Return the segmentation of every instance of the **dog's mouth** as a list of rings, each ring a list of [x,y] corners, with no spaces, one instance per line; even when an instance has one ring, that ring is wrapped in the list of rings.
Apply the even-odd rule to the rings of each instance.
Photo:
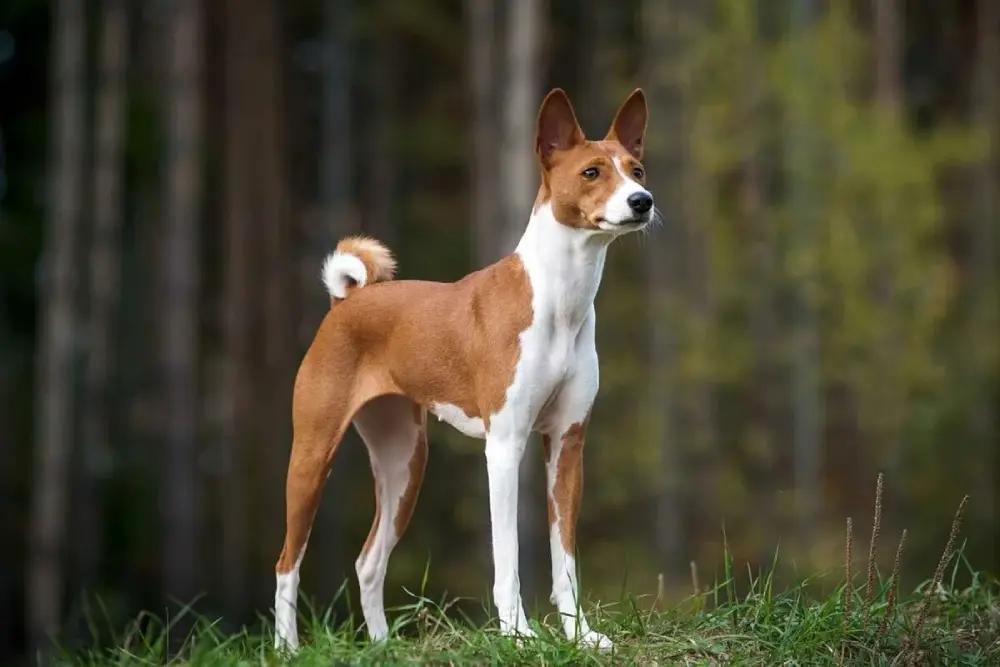
[[[617,224],[624,226],[641,226],[647,224],[650,220],[649,216],[642,216],[640,217],[630,218],[622,221]]]
[[[648,224],[651,220],[651,216],[645,215],[620,220],[616,221],[612,221],[602,216],[596,219],[596,223],[599,228],[604,226],[621,229],[636,229]]]

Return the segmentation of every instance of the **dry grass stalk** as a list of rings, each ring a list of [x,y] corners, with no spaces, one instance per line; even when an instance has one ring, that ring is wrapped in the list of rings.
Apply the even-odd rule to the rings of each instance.
[[[661,602],[664,598],[665,594],[665,582],[663,573],[657,573],[657,582],[656,593],[647,615],[646,622],[649,623],[657,611],[662,611],[661,606]]]
[[[901,534],[900,540],[897,548],[890,580],[890,586],[887,596],[887,601],[885,613],[878,632],[877,643],[881,643],[887,634],[891,618],[894,612],[896,601],[898,601],[901,558],[907,535],[907,531],[905,528]]]
[[[937,590],[943,577],[944,569],[954,553],[954,547],[961,525],[965,509],[969,496],[965,495],[956,511],[947,542],[936,569],[933,578],[925,592],[924,599],[913,628],[912,641],[911,653],[915,653],[918,646],[923,625],[926,620],[932,597]]]
[[[853,544],[852,519],[847,517],[846,526],[845,567],[845,582],[843,606],[844,612],[844,630],[845,634],[849,631],[851,612],[851,606],[853,595],[853,576],[852,572]]]
[[[665,581],[663,573],[658,573],[657,578],[657,591],[653,603],[651,611],[658,609],[665,596]]]
[[[694,593],[696,597],[701,594],[699,578],[698,574],[698,570],[696,562],[692,560],[689,564],[690,570],[691,581]]]
[[[883,474],[879,473],[877,480],[874,521],[868,557],[867,578],[865,597],[865,607],[864,630],[867,631],[870,615],[870,610],[875,588],[875,561],[880,529],[882,510],[883,484]]]

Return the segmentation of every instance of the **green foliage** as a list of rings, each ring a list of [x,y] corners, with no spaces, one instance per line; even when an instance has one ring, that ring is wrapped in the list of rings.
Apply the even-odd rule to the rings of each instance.
[[[753,41],[753,16],[745,10],[746,2],[721,2],[720,20],[701,36],[695,52],[695,105],[698,109],[692,141],[698,170],[716,183],[732,174],[773,129],[746,117],[744,99],[755,71],[746,63],[761,62],[764,74],[756,80],[758,104],[776,114],[782,124],[800,126],[816,157],[807,178],[816,185],[808,205],[816,227],[804,242],[792,233],[798,220],[787,199],[773,201],[766,212],[786,250],[775,273],[776,287],[806,284],[815,306],[821,308],[824,370],[829,383],[846,383],[873,412],[864,416],[870,425],[881,408],[872,390],[888,385],[903,396],[948,379],[940,375],[934,344],[954,296],[954,265],[942,242],[945,220],[937,182],[945,168],[981,159],[981,135],[967,129],[917,134],[900,114],[891,114],[857,95],[859,80],[865,71],[865,37],[842,11],[834,11],[814,27],[770,46]],[[716,309],[725,311],[725,299],[741,300],[747,289],[768,289],[767,285],[748,285],[737,268],[746,249],[739,241],[746,221],[716,194],[709,209],[715,213],[707,224],[713,244],[711,277],[715,291],[723,300]],[[892,338],[893,363],[878,363],[885,335]],[[746,330],[714,328],[727,338],[746,339]],[[716,373],[736,365],[717,355]],[[806,86],[801,73],[803,59],[809,63]],[[888,369],[899,375],[886,378]],[[724,341],[714,346],[726,350]]]
[[[970,365],[997,377],[995,340],[979,319],[968,346],[954,345],[955,313],[962,307],[961,264],[948,240],[957,221],[941,186],[944,179],[983,160],[988,136],[983,128],[953,123],[918,129],[904,110],[883,109],[865,90],[870,78],[872,38],[846,3],[828,3],[828,11],[808,27],[789,29],[776,39],[764,39],[752,2],[719,0],[700,16],[679,15],[673,34],[684,47],[679,56],[664,50],[651,82],[677,95],[688,131],[671,134],[689,157],[683,190],[683,259],[701,267],[668,293],[651,296],[665,305],[676,348],[676,366],[667,371],[679,396],[709,385],[716,396],[761,393],[754,367],[764,368],[777,380],[789,372],[803,333],[783,305],[792,294],[805,294],[814,312],[822,397],[829,408],[824,430],[852,432],[872,467],[899,465],[905,446],[907,466],[932,466],[950,438],[928,431],[926,410],[950,404]],[[713,440],[739,462],[753,449],[780,458],[782,426],[770,415],[772,434],[764,437],[735,413],[716,415],[735,443]],[[713,495],[723,515],[747,517],[749,498],[737,489],[748,473],[737,464],[713,472],[719,488]],[[926,483],[941,471],[905,468],[925,483],[908,487],[914,502],[928,503],[948,485]],[[754,323],[764,308],[771,312],[774,338],[762,341]],[[776,385],[778,410],[794,410],[790,389]],[[769,266],[754,258],[762,244],[768,250]],[[651,133],[666,133],[653,116]],[[757,210],[747,204],[750,192],[760,202]],[[749,164],[757,167],[756,183],[747,175]],[[826,457],[841,443],[825,442]],[[637,456],[635,466],[648,467],[647,457]],[[664,138],[653,136],[649,146],[662,146]],[[668,444],[691,452],[691,443]],[[972,480],[978,473],[966,470],[961,479]],[[937,454],[915,456],[920,447]],[[827,475],[824,484],[842,483]]]

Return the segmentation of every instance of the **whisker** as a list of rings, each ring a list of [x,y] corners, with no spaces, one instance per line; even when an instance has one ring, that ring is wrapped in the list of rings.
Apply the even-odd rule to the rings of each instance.
[[[654,206],[652,218],[649,226],[665,226],[665,221],[662,212],[659,208]]]

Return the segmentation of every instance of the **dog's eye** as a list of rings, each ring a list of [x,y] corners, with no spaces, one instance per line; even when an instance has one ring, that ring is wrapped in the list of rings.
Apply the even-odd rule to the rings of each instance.
[[[592,180],[596,179],[599,175],[599,169],[595,167],[589,167],[582,172],[583,177],[588,180]]]
[[[633,175],[636,179],[642,179],[644,176],[644,170],[640,167],[634,167],[632,171]]]

